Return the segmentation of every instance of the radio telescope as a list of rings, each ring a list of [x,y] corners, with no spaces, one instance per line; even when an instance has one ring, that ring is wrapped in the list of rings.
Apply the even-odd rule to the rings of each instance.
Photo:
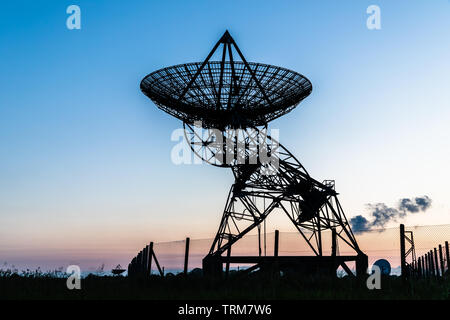
[[[336,274],[336,270],[340,265],[350,274],[350,270],[346,262],[355,261],[357,275],[365,274],[368,266],[367,257],[360,249],[337,197],[333,179],[320,182],[312,178],[298,160],[273,137],[268,134],[267,126],[269,122],[290,112],[312,92],[312,84],[306,77],[296,72],[280,67],[247,61],[227,30],[203,62],[188,63],[160,69],[144,77],[140,85],[141,91],[155,103],[160,109],[182,121],[186,139],[195,154],[210,164],[220,167],[231,168],[235,181],[231,187],[217,233],[208,254],[203,260],[203,270],[206,275],[220,275],[223,270],[223,264],[238,263],[255,264],[251,269],[284,268],[307,272],[325,271]],[[285,213],[312,252],[307,256],[261,256],[261,247],[258,256],[231,256],[231,247],[244,236],[256,228],[259,236],[261,223],[274,211]],[[332,233],[332,248],[330,257],[324,255],[322,236],[327,231]],[[337,254],[337,240],[352,249],[356,255],[342,256]],[[218,62],[210,60],[217,51],[221,58]]]

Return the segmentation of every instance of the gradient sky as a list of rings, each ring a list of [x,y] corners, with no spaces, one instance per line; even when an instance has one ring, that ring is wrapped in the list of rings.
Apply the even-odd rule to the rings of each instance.
[[[124,264],[148,241],[163,241],[214,236],[233,177],[231,171],[206,165],[173,165],[169,154],[175,143],[170,140],[171,132],[180,127],[181,122],[160,111],[139,89],[139,82],[148,73],[168,65],[203,60],[227,28],[248,60],[278,65],[303,73],[313,84],[313,93],[291,113],[271,123],[271,127],[280,129],[280,140],[302,163],[316,180],[335,179],[341,202],[349,218],[359,214],[367,215],[366,203],[384,202],[393,206],[400,198],[427,195],[434,201],[429,211],[408,217],[402,221],[410,225],[439,224],[449,223],[450,135],[450,0],[360,1],[215,1],[75,1],[10,1],[2,1],[0,23],[0,260],[19,265],[59,266],[74,260],[94,264],[101,259]],[[372,4],[380,5],[382,30],[366,29],[366,8]],[[72,4],[81,6],[82,30],[68,30],[66,8]],[[276,228],[291,232],[287,219]]]

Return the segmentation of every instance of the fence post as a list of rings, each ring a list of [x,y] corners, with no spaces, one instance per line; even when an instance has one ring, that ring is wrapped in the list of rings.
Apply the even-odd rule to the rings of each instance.
[[[437,275],[435,273],[434,260],[433,256],[433,252],[431,249],[429,252],[430,263],[431,275],[433,276]]]
[[[428,272],[430,276],[430,278],[434,275],[433,268],[433,259],[431,259],[431,251],[428,251],[428,270],[429,270]]]
[[[134,271],[135,260],[136,258],[134,257],[131,261],[129,268],[128,276],[134,276],[134,273],[135,269]]]
[[[334,228],[332,228],[332,254],[330,254],[334,257],[336,257],[337,253],[337,236],[336,229]]]
[[[430,250],[430,256],[432,271],[432,275],[435,276],[436,276],[436,272],[434,262],[433,250]]]
[[[149,258],[147,274],[149,277],[151,274],[151,269],[153,253],[153,242],[150,242],[149,247]]]
[[[425,259],[424,261],[425,257],[423,255],[422,258],[422,263],[423,277],[426,277],[427,276],[426,272],[426,268]]]
[[[418,276],[421,277],[423,276],[422,260],[422,257],[419,257],[418,261],[417,259],[418,263]]]
[[[422,277],[422,270],[421,257],[419,257],[417,261],[417,275],[418,277]]]
[[[445,267],[444,263],[443,252],[441,244],[439,244],[439,257],[441,269],[441,276],[444,277],[445,271]]]
[[[428,277],[428,266],[427,259],[427,255],[426,253],[421,257],[423,257],[423,261],[425,268],[424,267],[425,271],[425,276]]]
[[[146,245],[143,250],[143,268],[142,272],[145,276],[146,273],[148,260],[148,248]]]
[[[138,254],[137,263],[138,273],[141,273],[142,271],[142,249]]]
[[[440,276],[440,272],[439,268],[438,257],[437,250],[438,249],[434,248],[434,260],[436,273],[436,277],[439,277]]]
[[[141,262],[140,260],[141,264],[140,267],[141,271],[139,272],[144,273],[144,259],[145,255],[145,251],[144,247],[141,251]]]
[[[415,267],[415,276],[417,277],[419,274],[419,265],[417,259],[414,263]]]
[[[405,228],[404,224],[400,224],[400,245],[401,265],[401,275],[403,279],[405,279],[407,275],[406,264],[405,242]]]
[[[275,230],[275,237],[274,252],[274,256],[276,257],[278,256],[279,244],[279,231],[277,230]]]
[[[184,266],[184,275],[187,275],[188,268],[188,264],[189,250],[190,239],[188,236],[186,239],[185,253]]]
[[[231,246],[229,246],[227,250],[227,255],[226,270],[226,278],[228,278],[230,265],[229,259],[231,254]]]
[[[445,242],[446,252],[447,267],[447,271],[450,275],[450,260],[449,245],[448,241]]]

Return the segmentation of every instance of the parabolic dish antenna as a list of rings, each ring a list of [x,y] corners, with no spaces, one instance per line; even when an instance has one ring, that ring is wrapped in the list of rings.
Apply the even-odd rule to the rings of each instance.
[[[374,266],[378,266],[380,269],[382,275],[390,275],[391,271],[391,266],[389,262],[387,260],[383,259],[378,259],[374,264]]]
[[[144,77],[140,85],[141,91],[153,101],[162,110],[188,124],[193,124],[197,121],[201,121],[204,128],[216,128],[222,130],[229,128],[243,128],[265,126],[269,122],[289,112],[312,92],[312,84],[308,79],[299,73],[280,67],[247,61],[227,31],[215,46],[208,56],[205,61],[177,65],[157,70]],[[225,44],[221,61],[209,61],[220,44]],[[235,50],[242,61],[234,61],[232,46]],[[227,49],[229,61],[225,60]]]

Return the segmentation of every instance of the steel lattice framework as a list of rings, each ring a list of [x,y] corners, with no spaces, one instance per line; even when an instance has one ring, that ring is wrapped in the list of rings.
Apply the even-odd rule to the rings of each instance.
[[[222,263],[253,261],[259,264],[267,263],[267,257],[230,257],[231,246],[256,227],[260,233],[260,224],[275,210],[284,212],[306,242],[317,260],[304,256],[295,261],[285,256],[284,262],[324,265],[333,272],[340,265],[351,275],[345,261],[355,261],[357,274],[365,274],[367,267],[367,257],[360,249],[339,202],[332,179],[320,182],[312,178],[301,164],[288,150],[267,134],[267,123],[289,112],[311,93],[312,85],[307,78],[293,71],[279,67],[247,61],[227,30],[204,61],[173,66],[153,72],[141,80],[141,90],[162,110],[183,121],[186,139],[195,153],[206,162],[222,167],[231,167],[235,180],[230,190],[220,224],[209,253],[203,260],[204,272],[208,274],[222,273]],[[333,253],[331,257],[323,257],[322,233],[325,229],[333,232]],[[336,256],[336,242],[338,238],[355,251],[356,256]],[[222,57],[220,61],[209,61],[222,44]],[[196,126],[210,131],[207,135],[197,134]],[[260,157],[262,148],[269,155],[269,159]],[[234,61],[233,48],[237,53],[242,61]],[[239,138],[238,132],[243,130],[244,135]],[[256,150],[249,147],[256,143]],[[264,130],[256,129],[263,126]],[[227,257],[222,256],[227,251]]]
[[[235,182],[230,190],[225,208],[218,232],[210,249],[210,255],[220,255],[230,248],[233,244],[254,228],[261,224],[274,209],[279,208],[284,212],[295,226],[315,255],[322,256],[322,246],[321,231],[334,229],[338,237],[357,252],[361,252],[340,204],[334,186],[334,181],[328,179],[322,183],[317,181],[310,176],[300,162],[287,150],[283,146],[279,145],[277,168],[268,168],[272,163],[250,165],[246,164],[232,166]],[[277,172],[276,176],[267,174],[267,171]]]

